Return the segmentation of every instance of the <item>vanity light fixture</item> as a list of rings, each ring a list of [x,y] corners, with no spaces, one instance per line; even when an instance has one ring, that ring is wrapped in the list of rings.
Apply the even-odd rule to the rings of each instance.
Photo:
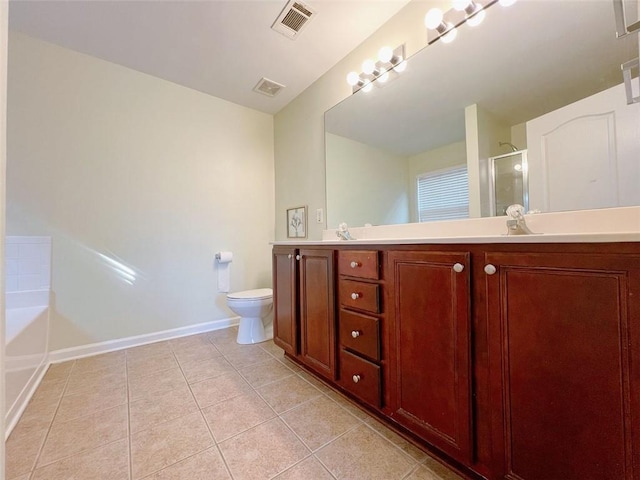
[[[457,34],[457,30],[460,25],[467,23],[471,26],[476,26],[480,24],[486,16],[486,9],[495,3],[499,3],[503,6],[509,6],[514,4],[518,0],[452,0],[453,8],[443,13],[441,10],[435,8],[430,10],[425,17],[425,25],[427,29],[428,40],[428,44],[434,43],[436,40],[440,40],[444,43],[449,43],[454,40]]]
[[[484,19],[486,17],[486,13],[483,6],[473,0],[453,0],[453,6],[455,10],[460,11],[464,11],[466,16],[467,23],[471,26],[476,26],[480,24]]]
[[[362,90],[365,92],[371,91],[375,83],[380,84],[387,82],[394,73],[400,73],[406,69],[406,63],[404,49],[404,45],[401,45],[394,49],[388,46],[382,47],[378,53],[377,61],[370,59],[365,60],[362,65],[362,73],[350,72],[347,76],[347,83],[352,86],[352,93]]]

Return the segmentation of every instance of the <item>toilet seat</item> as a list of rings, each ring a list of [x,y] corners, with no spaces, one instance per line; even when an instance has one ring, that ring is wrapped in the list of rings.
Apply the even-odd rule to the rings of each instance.
[[[244,300],[258,300],[271,298],[273,295],[272,289],[268,288],[264,288],[260,289],[256,289],[237,292],[233,292],[226,295],[228,299]]]

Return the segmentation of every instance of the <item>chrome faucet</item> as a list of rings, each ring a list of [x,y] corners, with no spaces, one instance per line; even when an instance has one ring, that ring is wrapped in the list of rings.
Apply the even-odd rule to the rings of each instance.
[[[507,221],[507,235],[526,235],[535,234],[527,227],[524,215],[524,207],[518,204],[514,204],[507,207],[506,212],[507,216],[510,217]]]
[[[336,232],[337,237],[341,240],[355,240],[355,238],[351,236],[351,235],[348,230],[348,227],[346,223],[340,223],[338,229]]]

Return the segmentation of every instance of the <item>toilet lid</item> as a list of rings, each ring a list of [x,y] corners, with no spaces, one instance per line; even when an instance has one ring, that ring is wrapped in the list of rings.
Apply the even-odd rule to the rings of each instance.
[[[273,293],[271,288],[264,288],[262,289],[257,289],[230,293],[226,296],[229,298],[236,299],[262,299],[272,297]]]

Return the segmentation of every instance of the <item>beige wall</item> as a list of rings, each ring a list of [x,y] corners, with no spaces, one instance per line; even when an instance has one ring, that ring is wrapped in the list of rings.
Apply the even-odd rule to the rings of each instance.
[[[406,157],[399,156],[334,134],[327,134],[326,142],[327,158],[327,193],[328,228],[336,229],[340,223],[345,222],[351,227],[363,226],[368,223],[373,225],[405,223],[409,221],[408,162]],[[330,215],[333,211],[341,214]]]
[[[51,344],[53,350],[148,333],[231,317],[223,294],[217,292],[214,253],[220,250],[232,250],[235,255],[231,268],[231,290],[262,287],[271,285],[270,241],[274,239],[274,194],[273,117],[116,65],[11,32],[9,42],[7,203],[8,235],[51,235],[54,239],[52,260],[54,304]],[[135,271],[135,281],[130,285],[126,274],[112,259]]]
[[[394,47],[405,43],[407,55],[412,55],[426,45],[427,33],[424,24],[424,16],[431,7],[449,8],[449,2],[416,0],[410,3],[370,37],[318,80],[275,116],[276,228],[276,240],[286,239],[285,209],[300,205],[308,205],[310,213],[309,239],[320,239],[325,225],[315,223],[315,209],[326,208],[324,140],[324,112],[351,94],[351,88],[346,82],[346,75],[353,70],[360,71],[363,60],[375,57],[382,46],[387,45]]]

